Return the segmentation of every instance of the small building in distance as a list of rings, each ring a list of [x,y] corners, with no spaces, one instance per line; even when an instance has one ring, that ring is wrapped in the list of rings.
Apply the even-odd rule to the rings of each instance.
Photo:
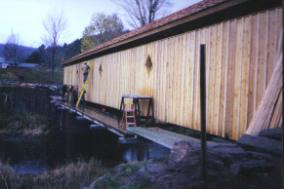
[[[32,69],[38,67],[39,64],[31,63],[18,63],[16,67],[21,68]]]
[[[0,69],[6,69],[8,66],[8,62],[7,64],[4,57],[0,57]]]

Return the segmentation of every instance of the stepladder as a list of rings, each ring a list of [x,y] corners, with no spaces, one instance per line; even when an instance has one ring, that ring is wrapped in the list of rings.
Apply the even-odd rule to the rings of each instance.
[[[131,106],[126,106],[123,112],[122,123],[126,128],[129,127],[135,127],[136,125],[136,117],[135,108],[133,104],[129,105]]]

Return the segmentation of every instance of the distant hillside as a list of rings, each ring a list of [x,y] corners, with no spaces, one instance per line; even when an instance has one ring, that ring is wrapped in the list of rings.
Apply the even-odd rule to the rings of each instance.
[[[37,48],[30,47],[19,45],[19,52],[21,52],[21,59],[24,60],[33,53],[36,49]],[[6,44],[0,44],[0,57],[3,57],[4,55],[4,45]]]
[[[47,64],[49,60],[48,61],[48,56],[49,56],[51,52],[51,48],[44,46],[46,45],[42,45],[37,48],[29,47],[21,45],[19,47],[19,60],[20,62],[39,63],[37,64],[45,63]],[[55,65],[61,65],[61,63],[65,60],[70,58],[78,54],[80,54],[81,50],[81,43],[80,39],[77,39],[72,42],[71,43],[56,47],[57,50],[55,60],[56,61]],[[0,44],[0,57],[4,57],[4,48],[5,44]]]

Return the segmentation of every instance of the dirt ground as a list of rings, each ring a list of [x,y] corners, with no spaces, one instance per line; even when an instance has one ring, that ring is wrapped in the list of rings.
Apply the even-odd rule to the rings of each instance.
[[[187,189],[189,188],[196,189],[281,189],[281,157],[273,156],[269,154],[264,154],[255,152],[247,151],[235,144],[223,144],[209,147],[207,155],[207,168],[208,174],[206,182],[201,179],[201,173],[200,148],[192,148],[187,142],[181,142],[175,146],[170,155],[164,159],[132,163],[120,165],[110,172],[92,183],[87,189],[98,189],[105,188],[109,189],[120,188],[128,189],[132,188],[139,189],[145,188],[150,189]]]

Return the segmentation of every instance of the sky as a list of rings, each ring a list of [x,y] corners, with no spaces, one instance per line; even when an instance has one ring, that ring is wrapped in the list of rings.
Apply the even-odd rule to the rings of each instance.
[[[19,44],[27,46],[38,47],[42,44],[45,33],[43,25],[43,20],[50,14],[63,14],[66,19],[66,29],[62,35],[60,43],[69,43],[81,37],[84,29],[90,22],[92,15],[96,13],[104,13],[108,14],[117,13],[127,26],[127,16],[119,6],[114,3],[115,0],[0,0],[0,43],[6,43],[7,40],[11,33],[13,33],[17,36],[17,40]],[[168,7],[168,14],[177,11],[200,1],[201,0],[172,0],[172,6]]]

